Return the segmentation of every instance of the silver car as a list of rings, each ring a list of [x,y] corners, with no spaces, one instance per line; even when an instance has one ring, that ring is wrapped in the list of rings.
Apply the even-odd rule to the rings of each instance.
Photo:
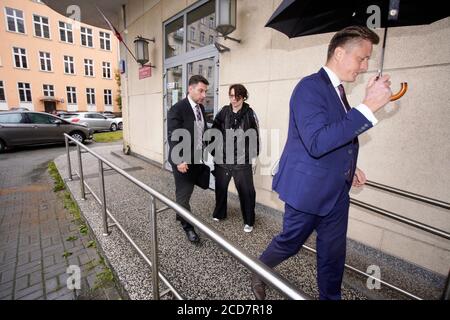
[[[65,119],[73,123],[81,124],[93,129],[95,131],[115,131],[118,129],[118,125],[113,119],[107,118],[99,113],[95,112],[76,112],[78,113],[73,113],[64,116]]]
[[[92,139],[93,135],[93,130],[81,125],[71,123],[56,116],[41,112],[21,111],[16,111],[12,112],[0,112],[0,153],[7,148],[15,146],[55,143],[61,143],[65,142],[64,133],[68,134],[77,140],[81,142]]]

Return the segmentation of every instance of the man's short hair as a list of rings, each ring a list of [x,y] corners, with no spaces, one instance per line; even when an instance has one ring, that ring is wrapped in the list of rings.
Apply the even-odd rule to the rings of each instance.
[[[200,75],[193,75],[189,80],[189,86],[193,85],[197,85],[198,83],[202,83],[206,85],[209,85],[209,83],[207,79]]]
[[[327,61],[329,61],[333,55],[336,48],[338,47],[342,47],[350,42],[357,42],[363,40],[367,40],[374,44],[379,44],[379,36],[373,31],[369,28],[364,26],[351,26],[343,29],[339,31],[335,34],[331,40],[328,48]]]

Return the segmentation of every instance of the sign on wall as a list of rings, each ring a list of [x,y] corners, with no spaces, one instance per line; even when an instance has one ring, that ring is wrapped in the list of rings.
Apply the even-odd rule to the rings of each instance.
[[[151,77],[151,67],[149,66],[143,66],[139,68],[139,80],[141,80],[145,78]]]

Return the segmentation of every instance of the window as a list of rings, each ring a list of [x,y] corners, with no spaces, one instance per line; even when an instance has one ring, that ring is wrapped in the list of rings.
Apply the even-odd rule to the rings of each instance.
[[[50,39],[49,22],[47,17],[45,17],[37,15],[33,15],[33,20],[35,36]]]
[[[43,86],[43,90],[44,96],[49,97],[54,97],[54,87],[53,85],[45,84]]]
[[[13,47],[13,53],[14,57],[15,67],[20,68],[26,68],[28,67],[27,64],[26,49],[22,48]]]
[[[4,88],[4,84],[3,81],[0,81],[0,101],[6,101]]]
[[[67,74],[74,74],[74,58],[70,56],[64,56],[64,72]]]
[[[25,33],[24,20],[23,15],[23,11],[6,7],[5,10],[6,14],[7,26],[8,31],[16,32],[21,33]]]
[[[31,88],[29,83],[18,82],[18,87],[20,102],[32,102],[31,92]]]
[[[94,76],[93,64],[93,60],[91,59],[84,59],[85,76]]]
[[[205,33],[204,32],[200,32],[200,42],[201,44],[205,44]]]
[[[198,73],[199,75],[203,75],[203,65],[200,64],[198,70],[199,70]]]
[[[76,92],[76,88],[74,87],[67,86],[66,88],[67,96],[67,103],[70,104],[76,104],[77,102]]]
[[[7,124],[16,124],[23,123],[23,117],[21,113],[11,113],[7,114],[0,114],[0,123]]]
[[[211,78],[212,77],[212,73],[213,69],[210,65],[208,68],[207,78]]]
[[[112,105],[112,90],[110,89],[105,89],[104,92],[104,104],[109,106]]]
[[[100,39],[100,48],[106,50],[111,50],[110,38],[110,34],[105,32],[101,32],[99,33]]]
[[[215,29],[214,20],[215,22],[215,1],[209,1],[201,6],[187,13],[186,22],[188,32],[187,47],[187,51],[192,51],[200,48],[206,46],[213,44],[214,40],[218,33]],[[196,39],[195,31],[200,37]]]
[[[108,62],[102,62],[102,68],[103,74],[103,78],[107,78],[110,79],[111,77],[111,64]]]
[[[183,47],[184,37],[185,31],[183,27],[184,23],[183,17],[180,18],[170,23],[165,26],[165,57],[168,58],[172,57],[177,56],[183,53]]]
[[[73,43],[73,37],[72,26],[71,24],[59,21],[59,25],[60,39],[61,41],[69,43]]]
[[[52,71],[50,53],[46,52],[39,52],[40,62],[40,70],[43,71]]]
[[[38,124],[52,124],[58,119],[48,115],[37,113],[28,113],[27,115],[31,121],[31,123]]]
[[[93,88],[86,88],[87,104],[90,105],[95,105],[95,89]]]
[[[92,29],[84,27],[81,27],[81,44],[84,46],[91,47],[92,49],[93,45],[93,42]]]

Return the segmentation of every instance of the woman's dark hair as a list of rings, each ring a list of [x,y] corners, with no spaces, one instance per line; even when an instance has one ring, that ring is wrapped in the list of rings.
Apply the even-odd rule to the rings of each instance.
[[[234,84],[230,86],[229,90],[229,94],[231,94],[231,90],[234,89],[234,93],[236,98],[242,98],[245,102],[249,97],[247,89],[241,84]]]

